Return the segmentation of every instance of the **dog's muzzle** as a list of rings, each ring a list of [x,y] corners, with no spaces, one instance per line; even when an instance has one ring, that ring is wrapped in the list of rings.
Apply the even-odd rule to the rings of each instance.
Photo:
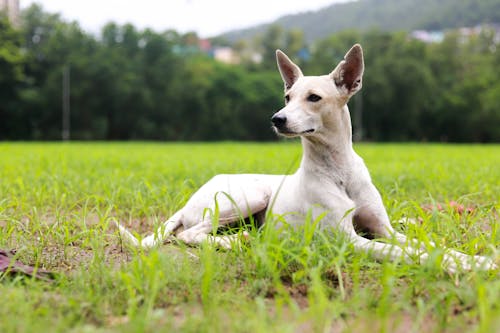
[[[286,116],[275,114],[271,119],[274,128],[278,134],[289,137],[293,137],[313,133],[316,131],[313,129],[309,129],[304,131],[298,132],[292,131],[288,128],[287,124],[287,120]]]

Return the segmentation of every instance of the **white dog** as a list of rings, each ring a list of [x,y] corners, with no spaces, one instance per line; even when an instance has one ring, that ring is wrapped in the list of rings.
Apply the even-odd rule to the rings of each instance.
[[[277,134],[288,137],[301,137],[303,156],[299,169],[292,175],[232,174],[217,175],[205,184],[191,197],[183,208],[178,211],[153,234],[139,241],[123,227],[118,225],[122,239],[134,246],[151,247],[162,243],[169,236],[176,234],[177,238],[189,244],[198,244],[207,240],[227,248],[237,240],[236,235],[213,235],[213,229],[253,216],[262,223],[270,213],[285,216],[287,223],[298,226],[305,222],[305,215],[311,211],[313,218],[323,215],[319,223],[320,228],[344,233],[354,246],[355,250],[372,252],[377,259],[400,258],[406,261],[426,260],[428,253],[413,240],[409,240],[402,234],[395,231],[391,225],[380,195],[372,182],[368,171],[362,159],[353,151],[351,123],[347,102],[361,88],[364,68],[363,53],[360,45],[354,45],[330,74],[321,76],[304,76],[300,68],[296,65],[281,51],[276,52],[278,67],[285,84],[285,107],[273,115],[271,120]],[[447,248],[442,265],[451,272],[461,269],[481,268],[492,269],[496,267],[491,259],[479,256],[470,256]],[[393,238],[399,245],[380,242],[363,237],[355,231],[362,229],[377,238]]]

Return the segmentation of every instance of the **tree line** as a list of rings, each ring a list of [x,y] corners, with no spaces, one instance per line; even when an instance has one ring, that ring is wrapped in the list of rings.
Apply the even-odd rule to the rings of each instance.
[[[270,116],[283,105],[283,84],[275,67],[274,50],[280,47],[301,66],[306,74],[324,74],[331,71],[353,43],[359,42],[364,46],[366,67],[363,90],[350,103],[354,129],[358,139],[382,141],[411,141],[500,142],[499,79],[500,52],[494,30],[486,28],[476,35],[465,37],[457,31],[448,32],[442,43],[427,44],[409,37],[406,32],[358,31],[344,31],[307,45],[300,31],[288,31],[274,25],[251,43],[232,44],[242,60],[237,66],[220,63],[198,49],[199,40],[195,33],[181,34],[175,31],[156,32],[149,29],[139,30],[130,24],[120,25],[108,23],[97,36],[84,32],[77,22],[66,22],[56,14],[47,13],[37,4],[23,10],[23,26],[16,30],[4,18],[0,18],[0,140],[60,140],[62,127],[63,72],[70,73],[71,138],[79,140],[273,140],[275,136],[270,129]],[[262,61],[256,62],[248,55],[252,50],[262,55]],[[225,44],[220,40],[213,40],[212,44]]]

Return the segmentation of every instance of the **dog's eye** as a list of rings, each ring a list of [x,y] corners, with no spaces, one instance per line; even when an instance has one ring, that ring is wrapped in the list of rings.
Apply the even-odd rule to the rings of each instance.
[[[308,101],[313,102],[317,102],[322,99],[321,97],[315,94],[310,94],[307,98]]]
[[[290,96],[289,95],[285,95],[285,101],[287,104],[290,100]]]

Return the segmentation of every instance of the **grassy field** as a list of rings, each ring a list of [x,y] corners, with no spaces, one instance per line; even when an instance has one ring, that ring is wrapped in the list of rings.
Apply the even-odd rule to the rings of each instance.
[[[283,238],[271,227],[258,231],[250,227],[251,241],[242,250],[220,251],[207,244],[197,248],[174,243],[146,252],[125,249],[110,222],[115,219],[143,236],[184,204],[193,191],[216,173],[283,173],[294,171],[300,159],[300,145],[296,142],[276,144],[198,144],[98,143],[50,144],[0,143],[0,248],[16,249],[19,260],[59,273],[53,283],[12,276],[0,276],[0,332],[374,332],[500,332],[500,272],[464,272],[451,276],[440,269],[440,250],[431,251],[432,261],[424,265],[373,261],[368,255],[356,253],[337,234],[314,232],[311,221],[301,230],[282,230]],[[492,256],[499,262],[500,232],[498,224],[500,207],[500,146],[389,145],[361,144],[356,147],[371,171],[373,180],[381,192],[390,216],[395,221],[404,216],[419,218],[416,224],[393,224],[396,228],[424,242],[430,240],[468,253]],[[459,214],[447,205],[451,200],[475,210],[469,214]],[[443,211],[422,209],[437,203],[443,204]]]

